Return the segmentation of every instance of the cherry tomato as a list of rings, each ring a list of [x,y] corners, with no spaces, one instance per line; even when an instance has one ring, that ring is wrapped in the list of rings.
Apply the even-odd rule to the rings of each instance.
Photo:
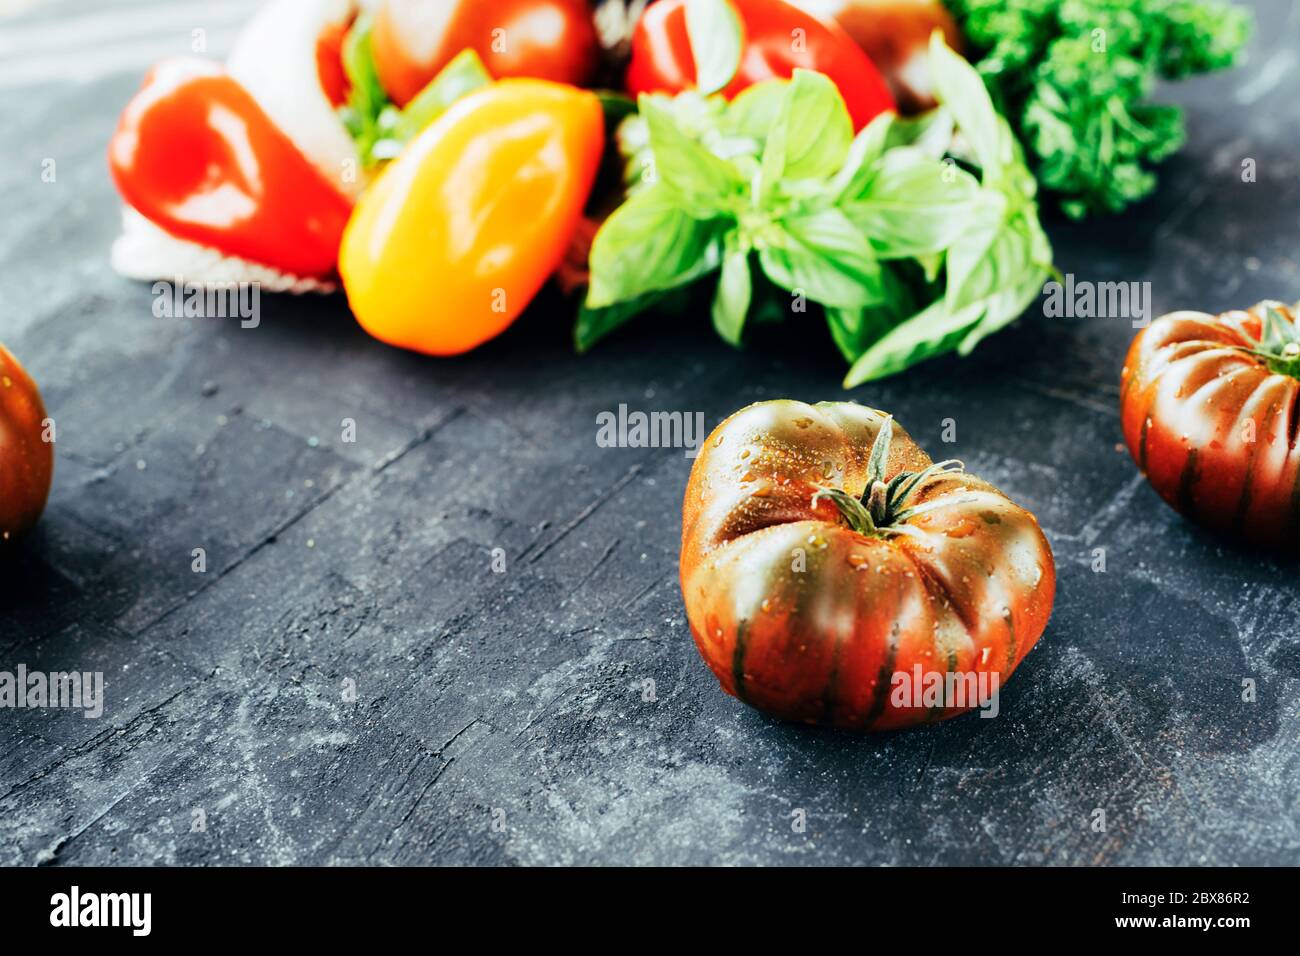
[[[371,44],[381,83],[391,98],[401,106],[410,100],[456,55],[466,48],[474,48],[493,77],[536,77],[580,86],[589,78],[597,60],[598,44],[590,9],[584,0],[443,0],[382,0],[374,16]]]
[[[953,50],[962,52],[962,36],[951,14],[940,0],[793,0],[794,4],[811,13],[836,22],[868,56],[882,74],[901,110],[910,113],[919,112],[936,106],[929,64],[929,41],[935,29],[943,30],[946,44]]]
[[[963,709],[954,695],[938,706],[917,707],[894,698],[895,676],[954,672],[992,691],[1009,677],[1045,629],[1054,601],[1055,568],[1051,550],[1033,515],[953,462],[934,463],[885,413],[850,403],[768,401],[741,410],[720,424],[702,446],[685,493],[680,575],[687,616],[698,649],[726,692],[761,710],[792,720],[866,730],[898,728],[953,716],[978,703],[970,694]]]
[[[53,444],[45,440],[46,411],[36,385],[18,361],[4,346],[0,344],[0,547],[32,527],[43,511],[51,485],[54,454]]]
[[[1219,532],[1271,549],[1300,552],[1300,338],[1293,310],[1279,303],[1263,302],[1246,311],[1230,311],[1217,316],[1188,310],[1163,316],[1139,333],[1130,347],[1122,375],[1121,407],[1124,438],[1137,465],[1163,499],[1186,517]],[[1271,309],[1278,335],[1268,344],[1264,330]]]
[[[350,84],[342,63],[342,50],[347,33],[351,24],[347,22],[336,22],[327,25],[318,36],[315,51],[316,69],[322,91],[332,106],[336,108],[346,103],[349,94]]]
[[[513,79],[496,82],[461,99],[418,135],[361,198],[345,233],[340,252],[340,271],[354,315],[370,334],[391,344],[437,356],[466,352],[501,332],[514,321],[562,261],[594,179],[604,144],[603,112],[595,94],[543,80]]]
[[[879,113],[895,108],[894,101],[878,70],[846,33],[832,22],[822,20],[781,0],[731,0],[744,26],[744,44],[738,71],[722,93],[729,99],[755,83],[774,78],[789,78],[797,67],[824,73],[834,82],[843,97],[856,129],[860,129]],[[695,87],[696,70],[686,23],[685,0],[662,0],[650,6],[637,24],[632,41],[632,54],[627,76],[627,89],[633,96],[649,92],[675,93]]]
[[[332,186],[270,120],[246,90],[214,63],[196,59],[175,59],[159,64],[147,76],[143,87],[125,108],[109,146],[110,168],[120,193],[133,208],[173,235],[298,276],[327,276],[334,272],[339,240],[351,210],[351,202]]]

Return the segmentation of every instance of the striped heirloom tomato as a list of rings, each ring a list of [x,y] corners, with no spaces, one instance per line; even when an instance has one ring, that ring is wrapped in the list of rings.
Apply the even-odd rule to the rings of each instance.
[[[954,461],[932,462],[890,415],[851,403],[772,401],[748,406],[721,423],[705,443],[694,465],[685,495],[680,572],[687,615],[697,647],[727,693],[781,718],[861,730],[895,729],[952,717],[977,703],[956,706],[953,697],[920,708],[891,694],[900,675],[970,676],[994,688],[1009,677],[1045,629],[1054,602],[1055,568],[1051,550],[1034,516]]]
[[[1266,548],[1294,553],[1300,550],[1300,338],[1294,309],[1277,302],[1261,302],[1247,311],[1233,310],[1219,315],[1188,311],[1166,314],[1141,331],[1131,345],[1122,374],[1121,403],[1123,432],[1131,454],[1156,491],[1181,514],[1214,530]]]
[[[37,386],[19,362],[4,346],[0,344],[0,548],[32,527],[43,511],[51,485],[54,462],[54,445],[45,439],[46,412]]]

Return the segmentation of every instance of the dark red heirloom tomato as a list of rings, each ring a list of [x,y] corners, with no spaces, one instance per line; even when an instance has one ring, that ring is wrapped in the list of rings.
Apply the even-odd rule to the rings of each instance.
[[[878,114],[896,106],[883,77],[859,46],[836,24],[817,17],[780,0],[730,0],[743,23],[744,39],[740,64],[733,79],[721,92],[729,99],[755,83],[774,78],[789,78],[797,67],[820,72],[831,78],[843,97],[856,130],[863,127]],[[685,0],[660,0],[649,7],[639,21],[633,35],[631,60],[627,75],[627,89],[633,96],[651,92],[677,93],[696,86],[696,67],[687,28]]]
[[[967,675],[993,689],[992,674],[1003,683],[1042,634],[1052,611],[1055,586],[1055,561],[1035,518],[988,483],[963,472],[959,462],[934,463],[887,414],[854,404],[771,401],[748,406],[720,424],[705,443],[694,465],[685,495],[680,570],[687,615],[698,649],[726,691],[750,705],[783,718],[860,730],[900,728],[954,716],[977,703],[917,707],[894,699],[894,675]]]
[[[1261,546],[1293,552],[1300,550],[1300,365],[1300,334],[1293,309],[1276,302],[1263,302],[1246,311],[1234,310],[1217,316],[1188,310],[1165,315],[1140,332],[1131,345],[1122,374],[1121,405],[1123,431],[1130,453],[1157,492],[1183,515],[1213,529]]]
[[[0,547],[35,524],[44,508],[51,485],[53,466],[53,444],[45,440],[46,412],[36,385],[18,361],[4,346],[0,344]]]
[[[405,105],[455,56],[469,47],[476,51],[493,77],[533,77],[582,86],[596,66],[599,46],[590,7],[582,0],[381,0],[375,15],[371,40],[377,71],[385,91],[398,105]]]

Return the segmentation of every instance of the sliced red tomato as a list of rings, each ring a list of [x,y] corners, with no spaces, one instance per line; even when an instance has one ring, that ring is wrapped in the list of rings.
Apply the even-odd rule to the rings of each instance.
[[[774,78],[789,78],[797,68],[820,72],[831,78],[843,96],[855,129],[860,129],[879,113],[896,108],[887,84],[869,58],[841,28],[780,0],[730,0],[743,26],[743,44],[739,66],[730,83],[720,92],[729,99],[755,83]],[[686,0],[661,0],[648,8],[634,31],[626,86],[632,95],[651,92],[675,93],[696,87],[696,67],[686,20]]]
[[[109,147],[110,169],[121,195],[131,206],[171,234],[295,275],[321,277],[335,272],[339,242],[352,205],[269,119],[252,97],[217,64],[199,59],[174,59],[157,65],[147,76],[143,87],[125,108]]]

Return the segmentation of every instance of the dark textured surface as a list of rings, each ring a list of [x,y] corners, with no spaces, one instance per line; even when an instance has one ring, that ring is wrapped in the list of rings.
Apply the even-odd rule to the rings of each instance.
[[[717,342],[703,314],[640,325],[584,358],[572,355],[562,312],[537,308],[500,340],[460,360],[432,361],[383,347],[355,327],[341,298],[264,298],[262,327],[244,331],[231,321],[153,318],[149,287],[116,278],[106,261],[118,209],[102,160],[109,129],[149,59],[188,44],[190,27],[210,22],[214,51],[238,17],[229,4],[168,4],[113,19],[87,0],[0,25],[7,60],[0,68],[0,335],[40,382],[58,430],[56,483],[46,516],[19,559],[0,570],[0,668],[104,670],[108,689],[103,719],[58,710],[0,710],[0,863],[1293,863],[1300,862],[1300,616],[1295,567],[1230,548],[1187,525],[1157,499],[1118,447],[1117,378],[1132,330],[1126,319],[1052,320],[1032,315],[964,361],[942,360],[849,396],[892,411],[923,444],[961,458],[1038,515],[1056,552],[1061,582],[1049,630],[1002,695],[1002,715],[865,739],[774,722],[721,694],[690,642],[676,580],[680,498],[691,463],[679,451],[597,448],[596,414],[615,409],[703,411],[709,426],[745,403],[769,397],[839,399],[841,366],[820,328],[788,328],[742,354]],[[1098,225],[1050,224],[1060,266],[1083,280],[1150,280],[1156,308],[1222,308],[1300,294],[1300,16],[1292,3],[1264,2],[1249,66],[1169,92],[1189,106],[1190,146],[1164,168],[1159,196],[1127,217]],[[956,449],[938,444],[947,417],[957,421]],[[208,573],[190,571],[193,548],[207,549]],[[342,419],[356,419],[357,443],[340,441]],[[57,159],[57,182],[41,182],[43,158]],[[1245,677],[1258,682],[1258,702],[1240,700]],[[491,549],[505,549],[506,573],[491,572]],[[1257,163],[1258,182],[1241,182],[1241,161]],[[1093,572],[1093,548],[1106,548],[1107,571]],[[1106,809],[1107,832],[1091,829],[1095,808]],[[189,832],[196,808],[208,818],[205,832]]]

